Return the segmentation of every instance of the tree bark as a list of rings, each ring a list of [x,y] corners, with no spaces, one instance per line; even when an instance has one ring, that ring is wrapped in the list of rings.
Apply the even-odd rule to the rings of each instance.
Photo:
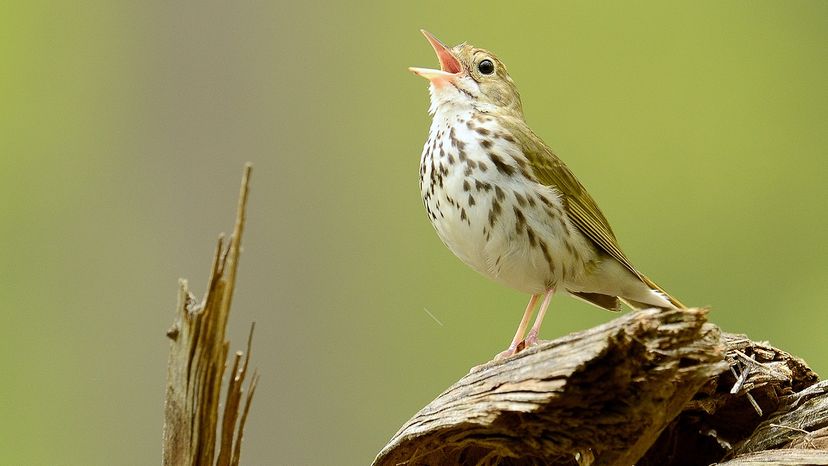
[[[247,164],[244,171],[234,231],[225,249],[223,237],[219,238],[212,265],[208,289],[202,301],[198,303],[188,289],[187,280],[181,280],[175,321],[166,334],[171,340],[167,371],[163,441],[163,462],[164,466],[205,465],[238,465],[244,426],[258,378],[255,371],[248,386],[247,396],[242,404],[244,380],[247,374],[253,328],[251,327],[246,353],[235,352],[228,385],[220,432],[218,426],[220,392],[227,359],[229,343],[225,338],[240,253],[251,166]]]
[[[374,465],[446,465],[450,464],[507,465],[647,465],[710,464],[726,460],[728,465],[762,464],[764,452],[771,463],[778,460],[782,448],[795,450],[802,463],[823,464],[827,424],[828,385],[818,384],[816,375],[800,360],[765,343],[753,342],[741,335],[723,334],[717,327],[706,322],[706,309],[662,311],[651,309],[628,313],[607,324],[529,348],[506,360],[477,367],[436,398],[401,427],[375,459]]]

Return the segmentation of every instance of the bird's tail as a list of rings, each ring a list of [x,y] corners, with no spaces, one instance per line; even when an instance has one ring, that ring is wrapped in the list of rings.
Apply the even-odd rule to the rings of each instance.
[[[665,301],[670,304],[672,308],[679,309],[686,309],[687,307],[669,294],[662,288],[650,279],[642,274],[638,274],[644,284],[651,289],[653,294],[657,296],[659,301]],[[643,309],[655,307],[668,308],[667,306],[661,305],[656,305],[652,302],[644,302],[622,297],[618,297],[624,302],[633,309]]]

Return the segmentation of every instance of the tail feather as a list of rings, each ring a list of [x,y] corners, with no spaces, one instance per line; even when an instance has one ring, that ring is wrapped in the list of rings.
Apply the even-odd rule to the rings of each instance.
[[[662,297],[671,303],[675,308],[680,309],[686,309],[687,307],[675,298],[670,295],[662,288],[646,276],[642,275],[641,276],[642,281],[655,292],[659,293]]]
[[[620,310],[621,301],[634,309],[650,308],[673,309],[686,309],[684,305],[647,277],[634,269],[630,269],[620,262],[608,258],[600,263],[577,282],[567,284],[567,291],[575,297],[602,308],[610,310]]]
[[[607,310],[615,312],[618,312],[622,310],[621,303],[618,297],[596,293],[580,292],[567,290],[570,295],[588,303]]]
[[[654,306],[649,304],[629,299],[621,298],[619,299],[630,308],[634,310],[637,310],[653,308]]]
[[[582,292],[567,290],[570,295],[576,298],[600,308],[611,311],[617,312],[622,310],[621,303],[623,303],[632,309],[636,310],[654,308],[669,309],[670,307],[661,304],[649,303],[640,301],[633,299],[620,296],[613,296],[595,293]],[[682,309],[686,309],[686,306],[656,286],[652,286],[651,282],[646,285],[651,287],[654,294],[671,304],[673,308]]]

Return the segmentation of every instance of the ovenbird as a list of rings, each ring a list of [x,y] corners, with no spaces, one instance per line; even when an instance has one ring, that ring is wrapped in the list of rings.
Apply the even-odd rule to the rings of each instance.
[[[510,346],[495,359],[513,355],[523,348],[537,343],[538,333],[551,298],[556,291],[562,291],[602,308],[615,311],[620,310],[622,302],[633,308],[681,308],[685,307],[636,269],[621,250],[611,227],[594,200],[569,169],[525,123],[519,92],[502,62],[490,52],[464,43],[449,49],[427,31],[422,31],[438,56],[440,69],[409,68],[412,72],[429,80],[432,122],[421,157],[419,178],[422,197],[430,220],[444,244],[465,263],[478,272],[498,282],[532,295]],[[524,335],[537,302],[543,297],[535,322],[525,339]]]

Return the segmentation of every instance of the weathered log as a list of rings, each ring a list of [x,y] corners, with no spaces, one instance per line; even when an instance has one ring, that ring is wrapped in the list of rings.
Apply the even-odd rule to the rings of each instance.
[[[828,465],[828,452],[821,450],[779,449],[747,454],[723,463],[717,463],[721,466],[771,466],[794,465]]]
[[[496,362],[474,369],[421,410],[400,429],[376,457],[374,465],[447,465],[451,464],[548,465],[630,465],[713,464],[726,458],[746,464],[763,459],[754,452],[764,447],[825,448],[816,434],[826,427],[824,405],[815,402],[826,390],[811,388],[818,378],[802,361],[767,344],[753,342],[741,335],[722,334],[717,327],[706,322],[706,309],[666,311],[646,310],[631,312],[601,326],[541,344],[504,361]],[[798,457],[814,452],[812,464],[821,464],[823,452],[798,449]],[[795,422],[779,413],[792,413],[808,422]]]

